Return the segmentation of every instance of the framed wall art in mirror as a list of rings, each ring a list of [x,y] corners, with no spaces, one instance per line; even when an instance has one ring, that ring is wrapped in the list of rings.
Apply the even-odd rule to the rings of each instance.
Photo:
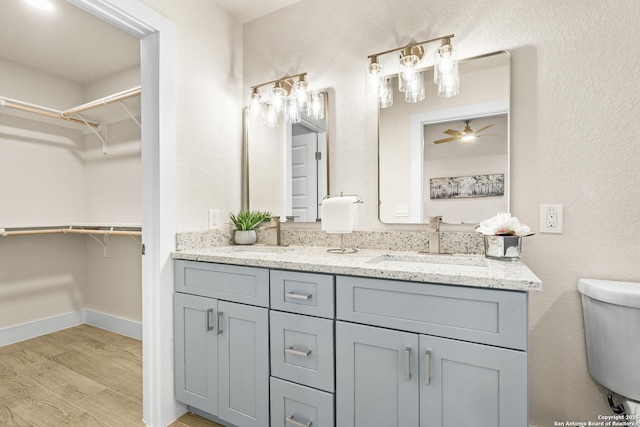
[[[274,215],[280,216],[281,221],[294,222],[316,222],[321,220],[321,201],[329,192],[327,115],[327,93],[323,91],[324,117],[315,119],[303,113],[301,122],[293,124],[282,121],[275,127],[269,127],[260,121],[245,120],[245,187],[247,208],[253,210],[269,211]]]
[[[379,109],[379,220],[385,223],[406,223],[419,224],[428,223],[429,217],[441,215],[444,221],[476,223],[499,212],[509,212],[510,143],[509,139],[510,59],[508,52],[501,51],[460,61],[460,93],[452,98],[438,97],[435,87],[428,85],[425,100],[417,103],[397,102],[390,107]],[[390,82],[398,99],[403,99],[394,76]],[[425,81],[432,77],[433,69],[425,69]],[[449,193],[449,198],[435,196]]]

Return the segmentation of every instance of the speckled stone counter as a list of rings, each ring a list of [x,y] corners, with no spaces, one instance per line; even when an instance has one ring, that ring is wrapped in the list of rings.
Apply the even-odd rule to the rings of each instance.
[[[185,249],[174,252],[173,258],[179,259],[312,272],[434,283],[524,291],[542,290],[542,282],[520,261],[502,261],[487,259],[479,255],[437,255],[423,254],[413,251],[394,251],[374,249],[363,249],[351,254],[338,254],[328,253],[326,247],[298,246],[276,247],[255,245],[251,246],[221,246],[198,249]]]

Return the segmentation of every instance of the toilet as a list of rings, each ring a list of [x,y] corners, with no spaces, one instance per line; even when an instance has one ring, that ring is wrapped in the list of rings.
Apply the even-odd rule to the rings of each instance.
[[[589,373],[596,381],[611,391],[623,397],[628,425],[640,426],[640,283],[590,279],[579,279],[578,289],[581,294],[585,330]]]

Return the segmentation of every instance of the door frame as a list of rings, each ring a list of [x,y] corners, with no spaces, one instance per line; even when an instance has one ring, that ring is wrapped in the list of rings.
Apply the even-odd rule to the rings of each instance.
[[[176,402],[174,394],[173,339],[173,265],[171,254],[175,249],[176,217],[175,194],[175,93],[174,62],[175,40],[175,26],[172,22],[151,8],[136,0],[66,0],[70,3],[140,40],[141,57],[142,147],[142,239],[145,251],[142,261],[142,289],[143,363],[143,420],[149,426],[166,426],[186,412],[186,407]]]

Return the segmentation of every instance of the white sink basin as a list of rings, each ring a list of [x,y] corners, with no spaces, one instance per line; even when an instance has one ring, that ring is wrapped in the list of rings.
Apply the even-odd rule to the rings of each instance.
[[[390,268],[405,268],[407,267],[422,268],[429,265],[444,265],[454,267],[488,267],[487,260],[481,257],[465,255],[445,255],[427,254],[405,255],[396,255],[386,254],[375,257],[367,262]]]

